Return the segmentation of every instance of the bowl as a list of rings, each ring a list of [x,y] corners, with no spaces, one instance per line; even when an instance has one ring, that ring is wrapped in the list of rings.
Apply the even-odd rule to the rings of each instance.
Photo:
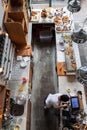
[[[26,101],[26,99],[24,95],[18,95],[16,98],[16,103],[20,105],[25,105]]]
[[[27,65],[28,64],[24,61],[23,60],[20,64],[21,68],[25,68]]]
[[[19,125],[16,125],[14,128],[14,130],[21,130]]]

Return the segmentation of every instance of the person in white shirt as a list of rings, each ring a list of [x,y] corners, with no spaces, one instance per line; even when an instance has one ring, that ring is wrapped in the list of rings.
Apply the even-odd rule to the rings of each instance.
[[[49,94],[45,100],[44,103],[44,109],[52,107],[60,109],[60,108],[64,108],[67,107],[68,104],[67,103],[69,100],[69,96],[64,94],[58,93],[54,94]],[[60,103],[63,102],[64,102],[64,104]]]

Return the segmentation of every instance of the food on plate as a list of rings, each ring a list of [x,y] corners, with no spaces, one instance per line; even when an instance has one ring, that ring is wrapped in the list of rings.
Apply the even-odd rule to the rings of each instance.
[[[32,22],[34,19],[34,21],[38,19],[38,17],[37,16],[33,16],[32,18]]]
[[[79,125],[74,125],[74,129],[77,130],[81,129],[80,128]]]
[[[32,11],[31,14],[33,16],[37,15],[37,12],[36,11]]]
[[[54,19],[55,24],[56,23],[58,23],[61,19],[62,18],[56,17]]]
[[[30,19],[30,21],[38,21],[38,16],[36,14],[35,16],[31,16]]]
[[[57,9],[56,7],[56,11],[59,11],[58,7]]]
[[[69,17],[67,16],[63,16],[62,19],[62,21],[66,23],[67,22],[69,22]]]
[[[55,24],[59,25],[57,26],[62,26],[63,24],[61,20],[57,20],[59,21],[55,21]]]
[[[47,17],[47,13],[45,12],[41,12],[41,16],[42,18],[46,18]]]
[[[58,21],[57,25],[59,26],[55,28],[57,29],[55,30],[60,31],[69,31],[69,28],[66,26],[63,27],[62,25],[64,24],[60,21]]]
[[[70,54],[70,59],[73,59],[73,54]]]
[[[73,55],[73,49],[71,45],[69,48],[69,54],[72,55]]]
[[[49,7],[46,9],[48,13],[51,13],[52,8],[50,7]]]
[[[14,127],[14,130],[19,130],[20,129],[20,125],[19,127],[18,125]]]
[[[63,31],[69,31],[69,28],[66,26],[64,26],[62,30]]]
[[[44,18],[48,17],[47,16],[47,12],[46,9],[43,9],[41,13],[41,17]]]
[[[75,60],[73,56],[73,59],[70,61],[74,64],[75,64]]]
[[[42,12],[46,12],[47,13],[46,9],[43,9]]]
[[[76,63],[72,63],[72,66],[75,70],[76,66]]]
[[[34,19],[37,19],[37,16],[35,16]]]
[[[70,34],[66,34],[62,37],[64,37],[64,41],[67,43],[71,43],[72,42],[71,37],[71,35]]]
[[[69,44],[70,47],[72,47],[72,40]]]
[[[56,31],[62,31],[62,28],[60,27],[56,27]]]
[[[48,15],[48,19],[49,17],[50,19],[53,18],[53,14],[51,13],[49,13]]]
[[[69,48],[67,46],[65,50],[67,56],[68,54],[69,56]]]
[[[62,18],[62,13],[60,12],[56,12],[53,14],[57,17]]]

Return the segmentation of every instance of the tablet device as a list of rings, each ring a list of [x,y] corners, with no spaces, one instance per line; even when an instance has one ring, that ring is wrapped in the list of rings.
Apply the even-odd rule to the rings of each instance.
[[[78,96],[75,96],[70,98],[71,103],[71,107],[72,111],[76,111],[80,109]]]

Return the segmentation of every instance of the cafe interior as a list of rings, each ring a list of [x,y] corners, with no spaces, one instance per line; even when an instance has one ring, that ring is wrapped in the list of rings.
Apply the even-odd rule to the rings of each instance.
[[[87,0],[1,0],[0,3],[0,130],[87,130]],[[49,94],[57,94],[55,93],[65,94],[69,96],[69,102],[67,107],[59,109],[55,109],[54,107],[49,108],[47,112],[44,109],[44,102],[46,98]],[[63,104],[63,102],[60,103]]]

